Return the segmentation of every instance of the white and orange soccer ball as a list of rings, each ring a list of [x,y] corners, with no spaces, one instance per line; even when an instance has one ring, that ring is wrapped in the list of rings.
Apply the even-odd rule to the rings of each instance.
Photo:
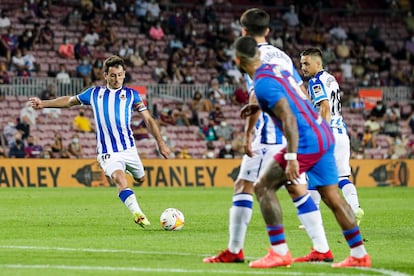
[[[175,208],[166,208],[168,209],[164,210],[160,217],[160,224],[163,229],[169,231],[175,231],[180,230],[184,227],[185,221],[185,219],[183,213],[179,210]]]

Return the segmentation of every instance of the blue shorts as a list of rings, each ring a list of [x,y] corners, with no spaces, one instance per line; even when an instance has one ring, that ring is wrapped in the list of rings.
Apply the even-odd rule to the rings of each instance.
[[[335,145],[333,145],[326,151],[321,153],[313,154],[298,154],[297,159],[299,163],[300,173],[305,172],[307,176],[308,180],[308,189],[314,189],[319,186],[324,186],[337,185],[338,181],[338,173],[335,159],[334,154],[334,149]],[[274,156],[274,159],[285,169],[287,163],[283,156],[286,151],[286,148]]]

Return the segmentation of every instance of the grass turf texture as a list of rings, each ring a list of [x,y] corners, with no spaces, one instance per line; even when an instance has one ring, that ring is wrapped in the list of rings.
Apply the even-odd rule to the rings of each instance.
[[[359,188],[359,196],[365,215],[361,225],[361,230],[373,263],[373,269],[334,269],[325,264],[293,264],[291,268],[252,269],[246,264],[204,264],[201,259],[226,248],[228,240],[228,216],[232,193],[231,188],[209,188],[205,189],[153,188],[135,189],[140,204],[153,225],[148,229],[143,229],[134,224],[129,213],[117,197],[115,188],[59,188],[55,189],[0,189],[1,214],[0,219],[0,275],[137,275],[160,275],[173,274],[196,275],[349,275],[410,275],[414,273],[414,233],[413,209],[414,188]],[[287,241],[293,257],[298,257],[310,252],[311,243],[304,231],[298,229],[299,222],[286,191],[281,191],[279,195],[284,213],[284,223]],[[257,202],[255,202],[252,220],[248,230],[244,251],[247,261],[264,256],[269,244]],[[336,261],[342,261],[350,252],[339,228],[329,210],[321,206],[328,239]],[[163,231],[159,225],[159,215],[168,207],[178,208],[185,214],[186,224],[183,230],[175,232]]]

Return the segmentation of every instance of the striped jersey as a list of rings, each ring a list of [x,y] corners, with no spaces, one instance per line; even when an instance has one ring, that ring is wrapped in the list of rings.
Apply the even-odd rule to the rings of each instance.
[[[133,132],[131,128],[131,118],[134,110],[140,112],[146,110],[147,108],[138,92],[135,90],[127,87],[123,87],[117,90],[110,89],[105,86],[99,87],[92,87],[77,95],[77,99],[84,105],[91,105],[93,111],[96,128],[97,154],[103,154],[107,153],[120,152],[130,148],[135,147],[135,141],[133,136]]]
[[[330,124],[332,128],[343,129],[347,129],[343,119],[341,111],[341,93],[339,85],[337,81],[334,76],[329,73],[325,71],[319,71],[314,77],[309,80],[308,93],[310,97],[315,108],[319,111],[319,106],[320,102],[324,100],[328,100],[329,102],[331,118],[330,119]]]
[[[282,122],[277,118],[273,112],[273,108],[281,99],[285,98],[288,102],[291,109],[296,119],[299,135],[298,154],[312,154],[327,150],[334,142],[333,134],[327,122],[325,122],[312,106],[311,102],[307,100],[292,76],[288,71],[280,71],[279,65],[262,64],[256,71],[254,79],[254,87],[256,96],[263,111],[269,114],[277,127],[282,131],[283,127]]]
[[[291,73],[300,86],[303,82],[294,65],[290,57],[284,52],[278,48],[266,42],[262,43],[259,43],[258,46],[262,63],[271,64],[278,64],[282,69],[287,71]],[[277,129],[269,115],[264,112],[262,112],[256,124],[255,131],[255,138],[253,142],[253,147],[262,144],[285,144],[287,140],[283,136],[279,129]],[[250,77],[246,73],[245,78],[249,93],[251,93],[254,89],[254,84]]]

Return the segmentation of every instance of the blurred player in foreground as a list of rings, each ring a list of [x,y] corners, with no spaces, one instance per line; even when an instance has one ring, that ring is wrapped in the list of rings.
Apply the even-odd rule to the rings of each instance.
[[[220,262],[227,263],[244,262],[243,250],[246,234],[252,215],[254,185],[262,168],[273,159],[274,155],[286,147],[286,140],[281,130],[277,128],[269,115],[264,112],[258,112],[253,116],[248,117],[245,122],[244,143],[245,154],[243,157],[238,177],[234,184],[233,200],[229,216],[229,240],[227,249],[214,256],[203,258],[204,263],[215,263]],[[281,50],[267,43],[266,38],[269,32],[270,15],[262,9],[252,8],[244,12],[240,19],[243,36],[252,36],[257,42],[261,60],[265,63],[279,64],[282,69],[290,72],[299,86],[303,83],[290,57]],[[333,256],[328,245],[319,210],[313,210],[309,212],[303,212],[298,215],[313,243],[314,252],[311,256],[313,261],[322,261],[333,262]],[[249,103],[257,103],[254,93],[253,80],[245,73],[245,78],[249,88]],[[302,183],[307,183],[303,175]],[[307,93],[304,87],[302,92]]]
[[[358,196],[356,187],[349,179],[351,172],[349,161],[350,157],[350,142],[345,123],[342,116],[341,107],[341,93],[339,85],[335,77],[323,69],[322,52],[316,48],[309,48],[301,53],[300,60],[301,66],[304,76],[309,78],[308,93],[313,104],[320,114],[330,125],[335,137],[335,149],[334,153],[338,170],[339,180],[338,184],[343,194],[345,199],[351,207],[355,214],[358,226],[365,212],[360,208]],[[316,190],[311,190],[312,197],[317,205],[319,205],[321,198],[319,194]]]
[[[332,263],[332,267],[371,267],[371,260],[366,250],[352,209],[339,194],[337,187],[338,174],[334,157],[334,137],[329,125],[313,108],[288,71],[280,71],[279,65],[262,64],[255,39],[251,37],[241,37],[235,43],[236,53],[235,62],[239,68],[249,74],[254,80],[255,93],[259,104],[249,104],[242,108],[241,113],[243,119],[262,110],[270,115],[276,124],[283,132],[287,140],[286,148],[274,156],[273,160],[267,164],[259,177],[254,189],[266,226],[271,246],[267,255],[249,264],[251,268],[267,268],[281,266],[290,266],[293,261],[285,239],[281,207],[275,192],[281,187],[285,186],[298,210],[298,214],[319,210],[307,190],[307,186],[297,182],[300,174],[306,172],[308,177],[308,185],[317,189],[326,205],[332,210],[350,248],[350,256],[340,263]]]
[[[143,165],[138,154],[131,128],[131,119],[134,111],[137,111],[142,117],[148,129],[156,140],[161,154],[166,158],[170,155],[170,150],[164,143],[161,137],[159,130],[155,121],[152,117],[138,92],[130,88],[123,86],[125,75],[125,67],[124,60],[117,56],[111,56],[104,61],[104,77],[107,86],[91,87],[79,94],[74,96],[64,96],[49,100],[41,100],[38,98],[31,98],[30,100],[34,109],[51,108],[67,108],[78,105],[91,105],[93,109],[95,121],[96,130],[98,161],[105,174],[116,184],[119,193],[119,197],[132,214],[135,222],[140,226],[145,227],[151,224],[141,209],[134,193],[128,186],[126,172],[130,173],[136,182],[141,183],[145,180],[145,174]]]

